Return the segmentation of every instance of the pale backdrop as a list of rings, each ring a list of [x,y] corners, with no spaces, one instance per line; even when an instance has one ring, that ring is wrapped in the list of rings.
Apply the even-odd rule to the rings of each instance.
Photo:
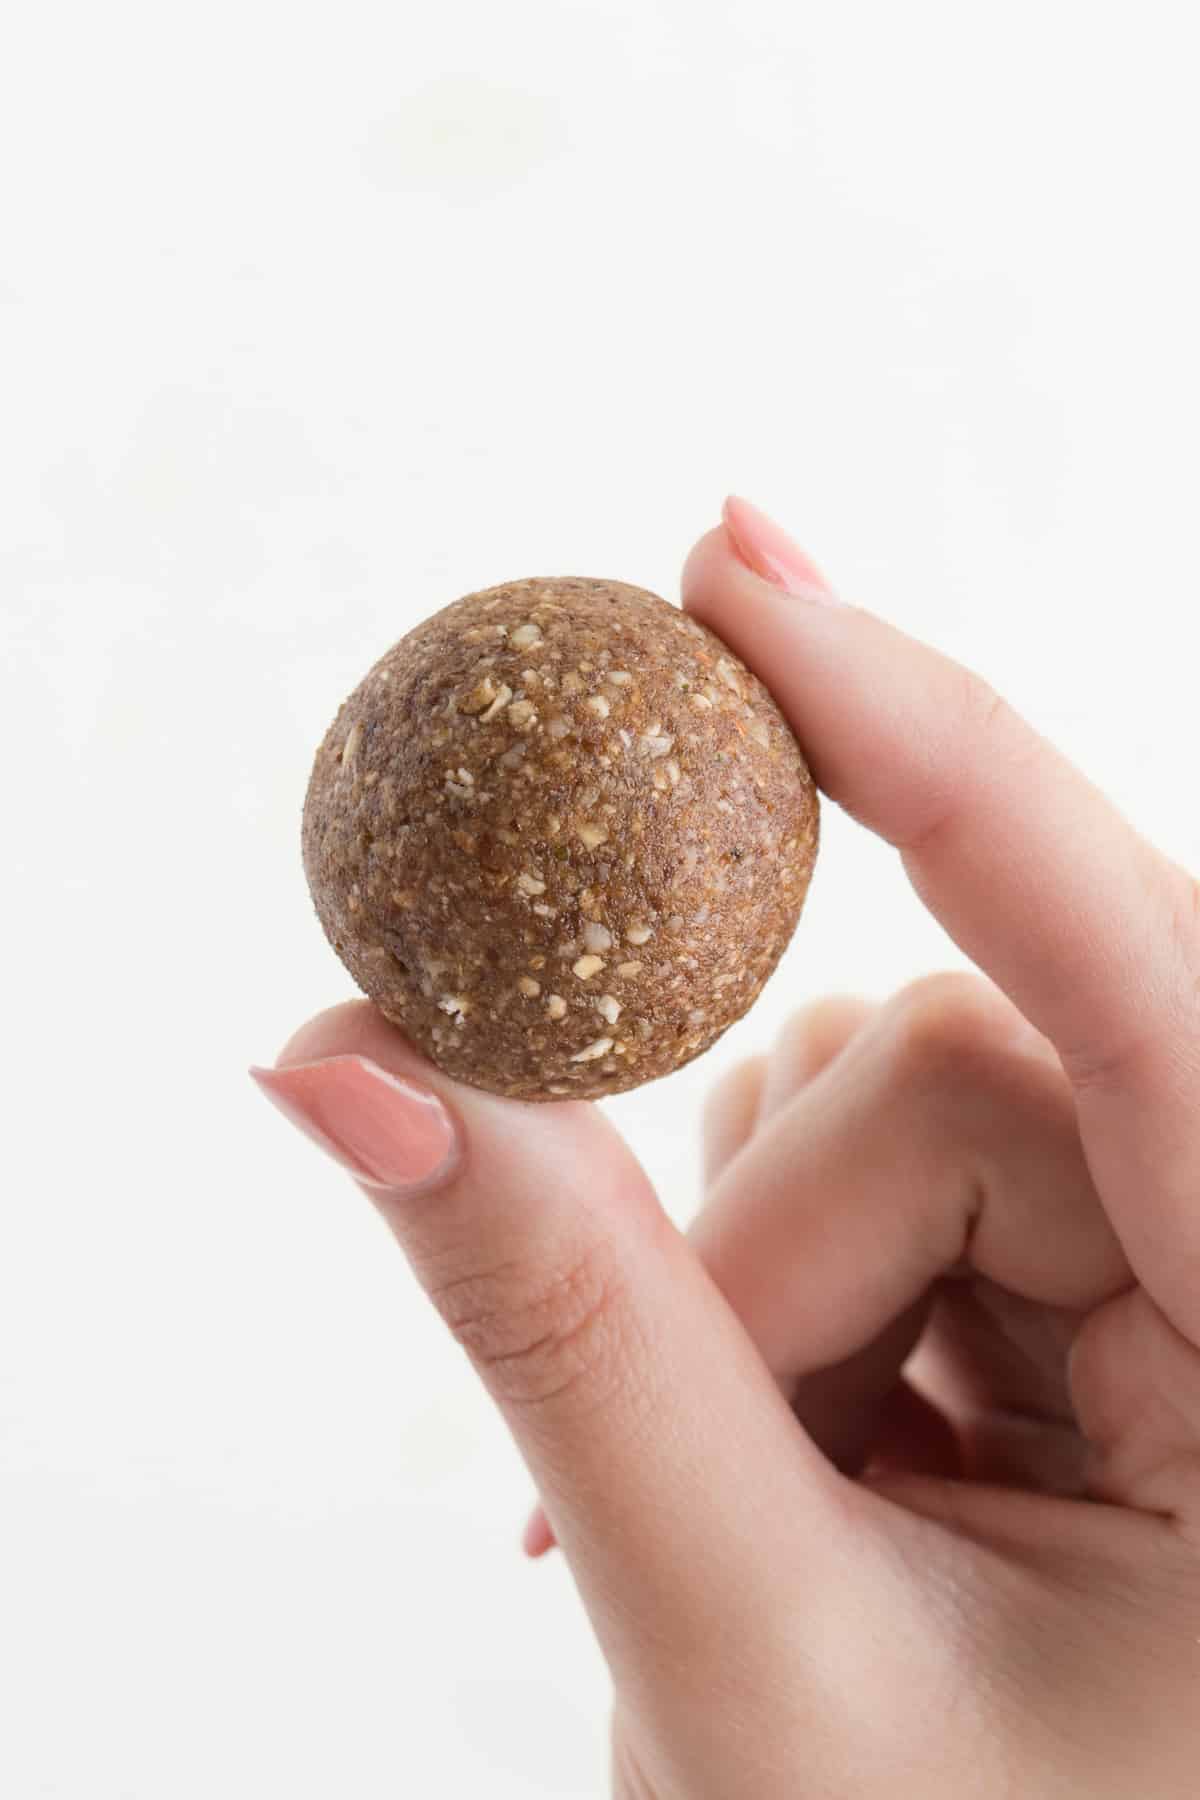
[[[265,1106],[243,1071],[349,986],[310,913],[297,855],[299,810],[311,752],[347,688],[407,626],[467,589],[524,574],[613,575],[672,593],[683,554],[733,487],[780,514],[849,595],[981,668],[1178,856],[1200,866],[1196,770],[1197,449],[1196,50],[1187,6],[864,0],[470,0],[178,5],[44,1],[8,19],[0,77],[0,698],[4,840],[4,1190],[0,1252],[0,1791],[13,1800],[597,1799],[604,1792],[606,1682],[559,1558],[531,1568],[515,1548],[529,1489],[513,1450],[365,1201]],[[895,857],[828,807],[822,857],[798,939],[754,1014],[697,1067],[612,1105],[681,1221],[694,1204],[692,1134],[702,1089],[805,998],[834,987],[879,994],[959,957],[908,891]]]

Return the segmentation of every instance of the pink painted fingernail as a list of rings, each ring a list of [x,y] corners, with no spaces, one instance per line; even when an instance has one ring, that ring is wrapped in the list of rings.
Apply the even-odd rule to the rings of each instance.
[[[814,562],[775,521],[745,499],[731,495],[725,501],[722,512],[723,523],[736,553],[751,571],[790,594],[826,605],[843,604]]]
[[[538,1559],[556,1546],[557,1539],[539,1502],[534,1508],[525,1524],[521,1542],[524,1553],[531,1559]]]
[[[393,1075],[369,1059],[355,1055],[342,1055],[280,1068],[252,1067],[249,1072],[260,1088],[287,1118],[359,1180],[383,1189],[403,1191],[423,1187],[449,1172],[457,1159],[457,1135],[452,1120],[439,1098],[424,1085]]]

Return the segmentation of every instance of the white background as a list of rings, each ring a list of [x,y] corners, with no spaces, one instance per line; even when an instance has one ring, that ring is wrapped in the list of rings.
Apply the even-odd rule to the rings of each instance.
[[[1197,447],[1196,58],[1188,6],[864,0],[468,0],[178,5],[44,1],[11,12],[0,70],[0,493],[4,1186],[0,1235],[0,1789],[9,1800],[381,1800],[385,1796],[568,1800],[605,1793],[607,1683],[559,1557],[529,1567],[515,1545],[530,1491],[515,1453],[362,1197],[267,1108],[246,1077],[308,1013],[348,993],[311,912],[297,854],[309,757],[345,691],[418,618],[470,588],[529,573],[612,575],[674,593],[680,559],[733,487],[779,513],[848,595],[982,669],[1175,856],[1200,866],[1196,768]],[[913,898],[893,854],[827,806],[822,857],[801,931],[761,1005],[696,1068],[612,1105],[682,1220],[694,1205],[691,1133],[702,1089],[804,998],[833,987],[878,993],[961,959]]]

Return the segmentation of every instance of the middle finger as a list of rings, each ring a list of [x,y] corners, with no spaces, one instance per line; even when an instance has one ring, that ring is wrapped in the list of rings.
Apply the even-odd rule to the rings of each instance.
[[[1125,1259],[1100,1204],[1080,1145],[1070,1087],[1050,1058],[1030,1054],[998,1029],[995,1005],[980,983],[949,975],[915,983],[880,1010],[824,1072],[767,1118],[722,1175],[691,1234],[710,1272],[737,1310],[777,1378],[787,1383],[846,1358],[874,1341],[948,1273],[969,1269],[1042,1305],[1088,1308],[1115,1292],[1130,1278]]]

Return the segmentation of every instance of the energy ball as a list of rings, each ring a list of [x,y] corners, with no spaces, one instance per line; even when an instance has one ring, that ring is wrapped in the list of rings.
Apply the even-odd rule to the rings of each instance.
[[[617,581],[557,578],[514,581],[466,596],[426,620],[385,653],[341,707],[315,757],[303,814],[303,864],[324,933],[363,992],[438,1066],[455,1079],[525,1101],[602,1098],[672,1072],[706,1050],[754,1001],[794,932],[812,876],[819,836],[819,796],[799,745],[765,688],[712,632],[654,594]]]

